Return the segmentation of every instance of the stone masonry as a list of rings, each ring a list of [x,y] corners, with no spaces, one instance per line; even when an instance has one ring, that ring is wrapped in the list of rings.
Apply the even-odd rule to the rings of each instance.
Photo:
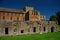
[[[32,7],[27,7],[27,6],[22,10],[18,10],[5,8],[0,8],[0,36],[9,36],[13,35],[13,36],[17,35],[21,35],[34,34],[39,33],[39,34],[51,32],[57,32],[58,30],[57,31],[58,27],[57,22],[51,21],[46,21],[46,17],[42,15],[39,14],[41,13],[33,9],[35,8]]]

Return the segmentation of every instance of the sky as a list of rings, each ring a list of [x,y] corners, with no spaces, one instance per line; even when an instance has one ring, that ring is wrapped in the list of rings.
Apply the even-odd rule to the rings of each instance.
[[[37,10],[41,12],[40,13],[41,15],[45,15],[47,20],[49,20],[50,16],[57,14],[55,13],[59,11],[60,11],[60,0],[0,0],[0,8],[8,8],[21,10],[26,6],[34,7],[36,11]]]

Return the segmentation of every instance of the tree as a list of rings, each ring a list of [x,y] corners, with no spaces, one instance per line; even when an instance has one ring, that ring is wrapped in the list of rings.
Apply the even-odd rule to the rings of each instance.
[[[52,15],[52,17],[51,15],[49,21],[57,21],[56,16]]]
[[[59,25],[60,25],[60,11],[56,13],[56,17]]]

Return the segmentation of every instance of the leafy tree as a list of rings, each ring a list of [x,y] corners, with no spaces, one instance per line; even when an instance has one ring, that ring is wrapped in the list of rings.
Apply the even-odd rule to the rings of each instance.
[[[59,25],[60,25],[60,11],[56,13],[56,17]]]
[[[51,15],[49,20],[52,21],[57,21],[56,16],[52,15],[52,17]]]

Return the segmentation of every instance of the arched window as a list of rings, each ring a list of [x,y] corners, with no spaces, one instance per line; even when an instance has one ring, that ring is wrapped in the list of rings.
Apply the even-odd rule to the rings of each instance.
[[[28,11],[25,15],[25,21],[28,21],[29,19],[29,13]]]

